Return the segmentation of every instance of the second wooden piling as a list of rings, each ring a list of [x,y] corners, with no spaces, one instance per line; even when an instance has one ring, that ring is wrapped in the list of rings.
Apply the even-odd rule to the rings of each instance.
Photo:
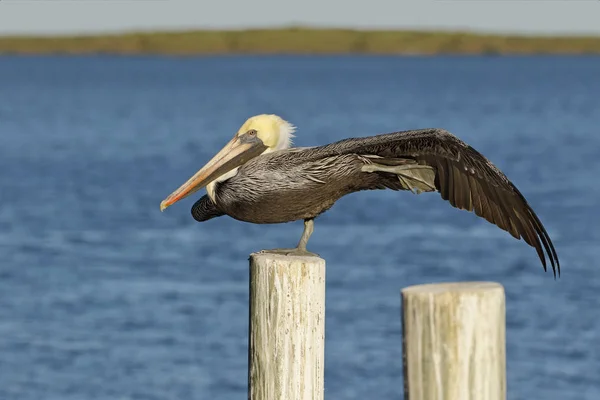
[[[249,400],[322,400],[324,387],[325,288],[325,261],[318,257],[309,257],[287,256],[268,253],[255,253],[250,256],[250,304],[249,327]]]
[[[404,387],[405,400],[506,400],[505,320],[505,300],[503,287],[499,283],[487,282],[463,282],[455,283],[420,285],[402,289],[403,317]]]

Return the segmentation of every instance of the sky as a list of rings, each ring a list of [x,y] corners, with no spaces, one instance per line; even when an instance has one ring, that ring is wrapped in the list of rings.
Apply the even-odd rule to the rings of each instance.
[[[60,34],[168,30],[235,28],[286,26],[316,26],[362,28],[432,29],[529,34],[585,34],[600,35],[600,0],[314,0],[146,0],[0,0],[0,34]]]

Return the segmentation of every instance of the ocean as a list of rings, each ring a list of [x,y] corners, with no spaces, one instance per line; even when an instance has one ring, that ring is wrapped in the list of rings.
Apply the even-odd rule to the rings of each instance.
[[[250,115],[275,112],[297,126],[296,146],[321,145],[344,138],[428,127],[446,128],[487,156],[519,187],[546,227],[561,259],[562,275],[556,280],[542,268],[534,249],[473,214],[453,208],[436,193],[378,191],[349,194],[316,221],[309,248],[327,260],[325,397],[340,400],[371,398],[394,399],[402,398],[401,288],[422,283],[481,280],[500,282],[506,289],[508,398],[513,399],[580,400],[600,398],[600,100],[600,56],[556,57],[433,56],[429,57],[318,56],[127,57],[103,56],[1,56],[0,64],[0,400],[63,400],[242,399],[247,393],[248,254],[263,249],[294,246],[302,231],[302,221],[279,225],[252,225],[224,217],[197,224],[189,211],[201,192],[160,213],[158,204],[220,149]]]

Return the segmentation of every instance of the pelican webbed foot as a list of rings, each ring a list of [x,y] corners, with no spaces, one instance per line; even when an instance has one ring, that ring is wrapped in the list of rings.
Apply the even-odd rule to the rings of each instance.
[[[277,249],[263,250],[259,253],[266,254],[276,254],[288,256],[307,256],[320,257],[318,254],[310,252],[305,249],[297,248],[285,248]]]
[[[269,253],[286,255],[295,256],[309,256],[320,257],[318,254],[307,251],[306,247],[309,239],[313,232],[314,228],[314,223],[313,219],[305,219],[304,222],[304,230],[301,238],[296,248],[288,249],[280,249],[264,250],[260,253]]]

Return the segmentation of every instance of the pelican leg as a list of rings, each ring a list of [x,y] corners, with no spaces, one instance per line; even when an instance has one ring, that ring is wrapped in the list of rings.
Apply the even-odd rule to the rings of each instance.
[[[314,219],[305,219],[304,222],[304,230],[299,242],[296,248],[286,249],[284,248],[280,249],[264,250],[260,253],[270,253],[287,255],[300,256],[312,256],[319,257],[318,254],[307,251],[306,247],[309,239],[313,232],[314,228]]]

